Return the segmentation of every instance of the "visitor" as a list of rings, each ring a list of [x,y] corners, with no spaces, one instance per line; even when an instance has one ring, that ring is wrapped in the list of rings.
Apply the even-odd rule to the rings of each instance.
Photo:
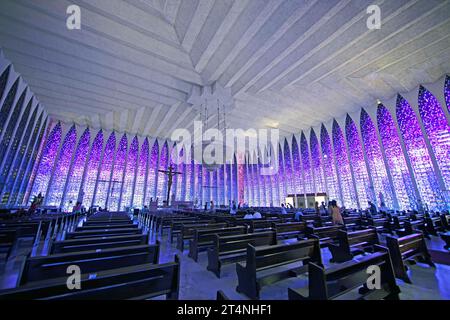
[[[315,211],[317,215],[321,215],[320,214],[319,204],[316,200],[315,205]]]
[[[327,215],[327,210],[324,202],[322,200],[320,208],[320,213],[325,215],[326,213]]]
[[[369,209],[371,215],[376,215],[377,213],[377,209],[375,205],[370,201],[368,201]]]
[[[287,209],[286,211],[285,205],[283,202],[281,205],[281,214],[287,214]]]
[[[253,219],[253,213],[252,215],[251,211],[247,210],[247,211],[243,219]]]
[[[235,201],[233,201],[231,205],[230,212],[231,215],[235,215],[237,213],[237,209]]]
[[[340,209],[337,204],[336,200],[332,200],[331,203],[331,208],[332,214],[331,212],[333,224],[337,225],[338,224],[344,224],[343,221],[343,219],[341,214]]]
[[[211,212],[215,213],[213,212],[215,212],[215,208],[213,200],[211,200],[210,203],[210,208]]]
[[[294,218],[296,221],[300,221],[300,217],[303,216],[303,211],[302,213],[301,209],[297,209],[299,210],[295,213],[295,218]]]
[[[80,214],[81,212],[81,202],[78,201],[74,207],[73,206],[72,212],[76,214]]]
[[[253,215],[253,219],[262,219],[262,216],[260,212],[255,212]]]

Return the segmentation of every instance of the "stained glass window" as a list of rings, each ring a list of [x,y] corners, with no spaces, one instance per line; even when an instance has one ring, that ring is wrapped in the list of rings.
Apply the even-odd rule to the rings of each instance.
[[[280,192],[278,180],[278,156],[279,156],[276,152],[276,147],[275,149],[271,143],[270,145],[270,154],[272,173],[270,176],[271,185],[272,191],[272,202],[273,206],[279,206],[280,204]]]
[[[122,134],[124,135],[121,137],[113,163],[113,170],[111,176],[111,181],[109,187],[110,188],[106,188],[107,192],[107,206],[109,210],[113,211],[117,211],[119,208],[120,199],[124,176],[124,172],[125,168],[127,155],[128,141],[126,134]],[[105,163],[105,157],[103,163]],[[107,180],[107,178],[104,179]]]
[[[375,201],[374,191],[371,189],[371,185],[365,162],[362,146],[358,130],[355,123],[351,117],[347,114],[346,119],[345,132],[348,145],[350,159],[355,181],[356,189],[359,201],[360,208],[368,208],[368,201]]]
[[[447,75],[445,80],[444,91],[445,100],[447,105],[447,107],[450,113],[450,76]]]
[[[5,128],[8,117],[13,105],[17,90],[19,81],[19,77],[13,85],[9,91],[5,99],[1,109],[0,112],[0,136],[3,132],[4,128]]]
[[[14,187],[14,183],[19,175],[20,171],[20,166],[24,157],[26,150],[28,144],[34,128],[37,126],[37,129],[35,129],[35,136],[37,137],[38,132],[40,124],[42,117],[42,113],[37,124],[35,122],[37,114],[38,108],[36,106],[28,123],[27,127],[16,156],[14,160],[8,177],[6,182],[2,199],[2,204],[6,204],[10,201]]]
[[[293,192],[297,194],[303,194],[305,191],[304,187],[305,188],[302,174],[302,165],[300,157],[300,151],[295,135],[293,135],[292,140],[292,152],[293,174],[293,181],[294,185],[293,188]]]
[[[368,164],[374,187],[374,191],[377,195],[376,202],[379,206],[383,203],[389,208],[394,208],[393,196],[389,180],[383,158],[381,148],[379,143],[375,126],[367,112],[362,108],[360,120],[361,133],[367,158]],[[400,209],[399,207],[394,209]]]
[[[423,202],[418,204],[418,208],[424,205],[433,210],[443,208],[442,194],[439,193],[440,189],[436,177],[426,145],[417,119],[414,111],[409,104],[402,96],[398,95],[397,99],[396,110],[399,127],[402,135],[415,177],[416,182]]]
[[[157,172],[158,177],[157,186],[157,198],[158,196],[160,202],[162,203],[162,201],[166,201],[167,193],[167,174],[166,174],[162,172]],[[160,155],[158,170],[167,170],[168,168],[169,155],[168,152],[168,146],[167,141],[166,141],[163,146]]]
[[[133,190],[136,173],[136,169],[138,166],[138,152],[139,144],[137,136],[135,136],[132,141],[130,147],[128,154],[125,173],[123,186],[122,190],[120,206],[119,210],[125,210],[126,207],[131,207],[133,202]]]
[[[9,75],[9,70],[10,72],[11,65],[9,65],[2,73],[0,77],[0,101],[2,100],[3,96],[5,90]]]
[[[12,140],[9,152],[8,152],[3,164],[3,166],[0,177],[0,191],[2,190],[7,177],[9,172],[11,168],[12,163],[18,149],[20,141],[25,130],[26,123],[27,123],[32,104],[32,100],[31,98],[25,110],[22,115],[19,123],[15,131],[12,135]],[[2,161],[2,158],[0,158],[0,165]]]
[[[260,197],[259,195],[260,202],[260,206],[266,206],[267,200],[266,195],[267,197],[267,195],[264,176],[261,173],[261,169],[263,165],[261,159],[263,154],[259,153],[259,156],[257,160],[257,174],[259,185],[259,191]]]
[[[159,154],[159,145],[156,139],[152,147],[149,161],[148,170],[147,185],[146,192],[145,203],[150,203],[150,200],[156,201],[158,182],[160,181],[159,176],[158,168]],[[158,205],[162,204],[162,199],[159,195],[159,201]]]
[[[261,189],[260,187],[259,176],[256,151],[253,155],[251,164],[252,170],[253,185],[254,195],[255,205],[257,206],[261,206],[262,200],[260,191]]]
[[[58,122],[52,130],[46,142],[38,168],[31,193],[32,196],[38,195],[40,193],[45,197],[47,190],[48,185],[54,165],[59,147],[61,142],[62,131],[60,122]]]
[[[87,166],[84,175],[84,180],[82,190],[83,190],[82,201],[85,207],[88,208],[92,206],[93,202],[94,193],[98,175],[99,167],[100,162],[103,149],[103,132],[104,131],[100,130],[94,139],[91,149]]]
[[[314,193],[314,189],[313,178],[311,167],[310,154],[307,140],[305,135],[303,131],[300,140],[300,148],[301,154],[302,164],[304,179],[305,193]]]
[[[294,192],[293,179],[292,165],[291,158],[291,151],[286,138],[284,141],[284,159],[285,177],[286,185],[288,194],[293,194]]]
[[[77,147],[75,151],[74,157],[68,178],[66,189],[62,203],[63,210],[67,211],[71,210],[70,205],[70,200],[74,205],[80,199],[78,198],[84,172],[86,161],[88,157],[90,138],[90,132],[88,128],[86,128],[80,138]]]
[[[0,143],[0,162],[4,157],[6,153],[12,139],[15,126],[17,125],[26,93],[25,89],[22,94],[18,100],[12,113],[5,130],[4,133],[2,141]]]
[[[433,94],[423,87],[421,85],[419,92],[419,111],[428,137],[445,184],[446,189],[450,191],[450,127],[443,109]]]
[[[64,139],[56,164],[50,185],[49,190],[46,201],[47,205],[60,207],[66,181],[75,146],[77,137],[75,125],[73,125],[69,130]]]
[[[285,199],[287,195],[286,177],[285,172],[284,162],[282,149],[281,144],[282,143],[278,144],[278,146],[279,151],[278,152],[278,159],[279,163],[278,172],[278,182],[280,198],[280,204],[285,202]]]
[[[335,200],[342,205],[343,202],[340,196],[340,193],[338,181],[337,172],[335,168],[334,155],[329,134],[325,126],[322,123],[321,130],[321,145],[323,161],[323,169],[325,173],[326,171],[325,179],[328,191],[328,196],[330,200]]]
[[[311,167],[314,179],[314,185],[316,193],[326,193],[326,189],[325,187],[323,171],[322,162],[322,157],[320,149],[318,140],[314,129],[311,129],[310,138],[310,143],[311,163]]]
[[[134,195],[133,202],[134,206],[141,208],[145,205],[144,200],[145,189],[147,174],[147,169],[149,153],[149,145],[148,138],[145,139],[141,147],[140,155],[139,156],[137,174],[136,178]]]
[[[401,209],[405,209],[416,208],[416,199],[411,179],[404,154],[402,150],[400,139],[393,119],[389,111],[384,105],[380,104],[377,110],[377,120],[380,136],[386,155],[386,159],[392,178],[394,187],[399,205]]]

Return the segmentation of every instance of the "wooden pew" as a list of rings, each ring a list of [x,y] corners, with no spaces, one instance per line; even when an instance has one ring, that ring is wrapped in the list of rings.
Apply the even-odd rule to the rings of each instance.
[[[16,240],[17,235],[17,231],[13,230],[0,230],[0,253],[4,254],[5,256],[5,261],[7,261],[11,253],[13,247]]]
[[[236,269],[238,280],[237,292],[243,293],[252,299],[259,299],[260,295],[260,291],[263,286],[269,285],[288,278],[297,276],[307,271],[308,262],[313,262],[322,267],[322,261],[319,240],[317,238],[305,240],[290,244],[285,244],[255,247],[248,243],[245,264],[238,262],[236,265]],[[297,265],[282,271],[272,271],[269,275],[266,271],[285,265],[292,264],[298,262],[303,264],[301,266]],[[264,275],[258,274],[264,270]]]
[[[45,256],[28,257],[24,262],[23,267],[19,276],[20,281],[20,285],[24,285],[25,283],[47,279],[67,276],[67,268],[71,265],[78,265],[83,273],[89,273],[98,272],[104,270],[119,268],[135,265],[152,263],[156,265],[159,261],[160,244],[158,240],[155,245],[141,245],[108,249],[101,249],[69,253],[56,254]]]
[[[76,252],[81,251],[103,249],[122,247],[144,244],[148,244],[148,234],[137,234],[135,235],[128,235],[105,237],[84,238],[80,239],[75,239],[60,241],[55,241],[51,243],[50,250],[50,254],[63,253]]]
[[[121,228],[117,229],[99,229],[97,230],[70,232],[66,234],[66,238],[67,240],[72,239],[78,239],[87,238],[111,236],[129,235],[136,234],[142,234],[142,229],[140,228]]]
[[[348,232],[341,230],[338,233],[338,244],[330,243],[328,247],[332,255],[330,262],[344,262],[353,259],[354,256],[368,252],[373,252],[374,245],[378,245],[380,244],[377,232],[375,228],[370,228],[352,232]]]
[[[5,290],[0,293],[0,300],[112,300],[132,299],[137,300],[149,299],[155,297],[165,295],[167,299],[177,300],[179,295],[180,265],[179,258],[175,255],[175,262],[171,262],[162,264],[143,264],[122,268],[106,270],[91,274],[85,273],[81,275],[81,289],[77,290],[70,290],[67,285],[67,277],[31,282],[18,288]]]
[[[427,232],[432,235],[437,236],[438,236],[438,232],[443,231],[444,231],[444,229],[442,225],[442,221],[440,217],[438,216],[434,216],[436,217],[427,217],[425,218],[426,228]]]
[[[289,300],[324,300],[347,299],[374,300],[384,299],[389,300],[398,300],[400,291],[399,287],[397,286],[388,250],[385,248],[381,247],[374,253],[364,257],[358,261],[349,261],[332,268],[326,269],[314,263],[309,263],[308,274],[309,281],[307,290],[289,288],[288,291]],[[367,272],[368,268],[375,265],[379,266],[381,273],[381,288],[372,290],[368,289],[366,284],[369,276]],[[359,291],[356,297],[352,296],[354,290],[362,287]]]
[[[180,234],[178,235],[177,242],[177,249],[183,252],[184,250],[185,241],[189,240],[193,238],[194,232],[197,229],[202,229],[219,228],[223,228],[227,227],[227,223],[223,222],[223,223],[206,224],[194,225],[184,225],[181,230]]]
[[[344,226],[345,226],[347,230],[352,231],[357,230],[355,229],[360,229],[361,227],[362,222],[360,217],[358,216],[349,216],[347,217],[343,217]]]
[[[212,246],[215,235],[223,236],[230,235],[246,234],[248,232],[248,228],[245,226],[237,226],[235,227],[210,228],[202,229],[195,229],[194,232],[193,238],[189,240],[189,251],[188,256],[192,258],[196,263],[198,260],[198,255],[200,251],[208,248]]]
[[[333,225],[335,226],[321,227],[317,227],[319,228],[308,226],[306,228],[306,235],[307,237],[316,236],[319,238],[321,248],[326,247],[331,243],[333,243],[337,242],[339,234],[339,231],[343,229],[343,226]]]
[[[308,225],[311,224],[315,227],[321,227],[323,226],[321,216],[316,214],[305,214],[301,216],[300,217],[300,221],[304,222]]]
[[[84,225],[75,229],[75,232],[94,231],[99,231],[107,229],[107,230],[124,229],[134,229],[138,228],[138,224],[98,224],[94,225]]]
[[[269,245],[273,245],[277,244],[276,232],[273,229],[272,231],[252,233],[242,235],[222,236],[215,235],[212,247],[208,248],[208,263],[207,270],[212,271],[219,279],[222,265],[236,262],[244,260],[246,256],[246,249],[248,244],[256,246]]]
[[[276,229],[277,236],[278,238],[283,239],[291,238],[295,237],[297,238],[302,237],[305,235],[306,229],[306,223],[304,222],[287,222],[285,223],[272,223],[272,227],[275,231]]]
[[[404,224],[404,229],[396,230],[396,232],[400,237],[405,236],[411,234],[420,232],[423,233],[424,237],[428,239],[430,239],[429,233],[428,232],[426,228],[426,224],[424,220],[420,219],[421,220],[415,220],[405,221]]]
[[[248,219],[244,222],[249,226],[249,233],[251,233],[265,231],[269,230],[272,226],[273,223],[281,222],[281,220],[279,219],[267,219],[269,220],[263,219]]]
[[[440,233],[440,235],[443,241],[446,243],[444,247],[445,249],[450,250],[450,231],[448,231],[444,233]]]
[[[433,267],[435,267],[427,248],[424,237],[422,233],[416,233],[399,238],[390,236],[386,236],[386,243],[390,253],[396,277],[401,279],[408,283],[412,282],[407,274],[407,267],[404,262],[413,259],[419,259],[419,261],[424,262]]]
[[[173,243],[173,238],[178,236],[181,232],[182,227],[185,225],[206,225],[214,223],[214,220],[209,219],[209,220],[198,219],[194,219],[191,221],[187,222],[183,220],[184,221],[177,221],[175,220],[171,222],[170,231],[170,243]]]
[[[102,225],[106,226],[121,225],[132,225],[133,223],[133,221],[129,219],[125,220],[95,220],[89,219],[84,222],[83,221],[83,226],[97,226]]]
[[[390,233],[391,231],[389,225],[389,219],[387,218],[369,218],[368,220],[367,218],[368,226],[371,227],[376,228],[377,232],[384,233]]]
[[[446,230],[450,230],[450,215],[448,214],[440,214],[441,222],[442,227]]]

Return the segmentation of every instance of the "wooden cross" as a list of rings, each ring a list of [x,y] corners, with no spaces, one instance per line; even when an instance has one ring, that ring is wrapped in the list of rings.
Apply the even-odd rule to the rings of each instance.
[[[168,168],[168,170],[157,170],[167,175],[168,177],[168,184],[166,202],[167,206],[169,206],[169,202],[171,186],[173,181],[173,177],[178,174],[181,174],[181,172],[178,172],[174,171],[174,168],[171,164]]]

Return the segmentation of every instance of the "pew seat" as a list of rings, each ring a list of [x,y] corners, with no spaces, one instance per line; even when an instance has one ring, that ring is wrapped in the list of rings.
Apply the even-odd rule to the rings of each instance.
[[[330,243],[328,247],[332,255],[330,262],[334,262],[338,263],[347,261],[358,255],[374,251],[374,246],[380,244],[376,228],[370,228],[351,232],[340,230],[338,234],[337,244]]]

